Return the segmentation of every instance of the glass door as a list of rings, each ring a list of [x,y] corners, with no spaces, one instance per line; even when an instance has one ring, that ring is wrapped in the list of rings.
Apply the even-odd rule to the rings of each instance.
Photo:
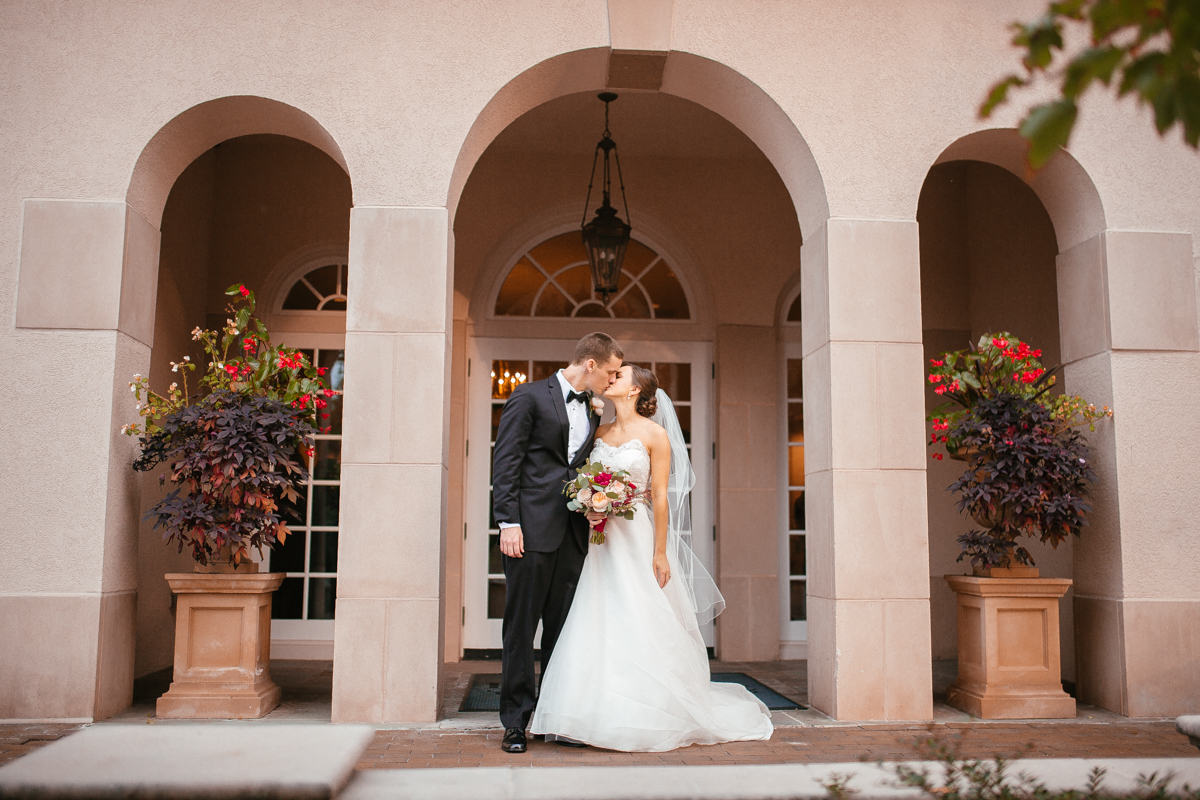
[[[343,396],[339,394],[329,399],[320,425],[330,429],[316,437],[313,456],[308,464],[309,479],[299,490],[299,497],[294,503],[284,500],[281,511],[292,533],[282,546],[264,554],[264,571],[287,573],[284,581],[274,595],[272,607],[272,656],[276,658],[309,659],[332,659],[337,577]],[[289,336],[288,346],[297,347],[317,366],[326,368],[330,387],[341,393],[344,383],[344,346],[304,347],[291,341],[300,337]]]
[[[546,379],[566,365],[575,341],[474,339],[471,346],[468,378],[469,408],[464,564],[463,647],[468,650],[495,650],[500,648],[505,592],[505,583],[499,548],[499,530],[492,515],[491,468],[494,441],[505,402],[517,385]],[[706,343],[634,343],[626,346],[628,359],[652,369],[675,404],[697,475],[697,486],[693,493],[693,545],[708,569],[713,570],[711,406],[711,346]],[[707,644],[712,645],[711,623],[704,632]],[[602,417],[604,422],[612,421],[611,409]]]
[[[807,628],[807,573],[805,495],[805,449],[802,359],[798,342],[785,345],[780,421],[782,445],[781,484],[783,507],[780,512],[781,652],[783,658],[806,658]]]

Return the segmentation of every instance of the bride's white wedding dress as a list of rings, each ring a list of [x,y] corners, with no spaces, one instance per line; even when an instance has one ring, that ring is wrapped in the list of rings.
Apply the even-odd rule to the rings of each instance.
[[[739,684],[711,683],[706,649],[682,583],[674,579],[661,589],[653,573],[654,521],[649,505],[637,504],[633,520],[609,517],[604,545],[590,545],[573,603],[544,675],[529,732],[564,736],[598,747],[623,751],[666,751],[692,744],[769,739],[773,731],[768,708]],[[650,457],[645,445],[636,438],[616,448],[597,438],[590,459],[629,473],[635,486],[649,487]],[[671,562],[672,575],[679,571]]]

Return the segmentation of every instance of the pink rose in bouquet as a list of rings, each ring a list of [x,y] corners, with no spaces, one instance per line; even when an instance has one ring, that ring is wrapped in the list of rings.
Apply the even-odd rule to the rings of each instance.
[[[589,463],[579,469],[576,478],[566,483],[564,492],[568,497],[568,509],[582,513],[595,512],[604,513],[605,517],[591,527],[590,542],[602,545],[605,541],[605,528],[609,517],[618,516],[631,520],[634,516],[637,487],[630,482],[628,473],[620,470],[610,470],[599,463]]]

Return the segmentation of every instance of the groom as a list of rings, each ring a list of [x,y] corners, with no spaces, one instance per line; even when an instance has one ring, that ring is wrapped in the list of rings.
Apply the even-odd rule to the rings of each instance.
[[[568,613],[588,548],[588,524],[584,515],[568,511],[563,486],[589,457],[600,420],[592,405],[593,394],[603,393],[615,378],[624,357],[621,348],[609,335],[596,331],[578,342],[571,364],[546,380],[519,385],[504,404],[495,443],[493,467],[493,511],[499,527],[507,594],[504,614],[500,716],[506,730],[501,749],[511,753],[526,752],[526,728],[535,706],[534,636],[540,619],[543,626],[541,646],[543,674]]]

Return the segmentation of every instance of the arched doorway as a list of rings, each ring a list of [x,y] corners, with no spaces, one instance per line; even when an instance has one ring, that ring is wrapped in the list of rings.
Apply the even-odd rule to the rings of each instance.
[[[637,238],[630,242],[617,294],[603,302],[595,296],[578,229],[547,237],[522,251],[489,296],[494,297],[487,316],[499,324],[532,318],[544,323],[544,337],[514,336],[473,336],[468,343],[466,473],[465,480],[462,627],[462,653],[479,655],[499,649],[504,602],[504,578],[499,556],[498,531],[491,517],[490,494],[491,451],[497,423],[505,401],[517,384],[545,379],[567,365],[563,355],[574,348],[573,340],[554,338],[556,324],[573,319],[586,319],[591,326],[613,332],[624,340],[627,359],[651,368],[674,403],[698,474],[692,505],[694,531],[713,530],[713,461],[707,455],[712,447],[712,381],[707,372],[712,363],[712,344],[701,341],[651,341],[630,328],[630,322],[685,323],[691,321],[694,295],[685,288],[671,259]],[[708,568],[715,572],[713,545],[716,537],[693,536],[693,545]],[[711,626],[704,632],[709,646],[714,644]]]
[[[528,110],[521,116],[508,117],[513,98],[494,103],[509,124],[482,115],[471,135],[493,135],[472,165],[454,213],[456,314],[455,369],[472,372],[463,385],[462,440],[451,425],[452,451],[468,453],[458,494],[452,473],[450,505],[465,510],[447,541],[447,593],[452,603],[458,586],[463,605],[447,609],[446,651],[451,660],[488,642],[498,648],[499,572],[488,572],[487,541],[472,538],[487,530],[487,448],[491,409],[501,407],[503,393],[492,382],[492,365],[533,378],[562,360],[574,338],[598,328],[616,335],[631,358],[673,374],[686,374],[693,416],[693,456],[709,468],[711,518],[705,539],[730,604],[710,641],[728,657],[776,659],[780,652],[780,559],[778,551],[776,389],[779,384],[775,309],[780,291],[799,273],[800,228],[791,188],[754,140],[704,104],[666,92],[624,94],[612,107],[612,130],[620,145],[636,239],[648,247],[647,265],[660,255],[680,278],[687,314],[659,314],[671,304],[642,293],[641,314],[612,313],[550,278],[578,267],[572,260],[546,271],[529,264],[526,255],[557,233],[577,238],[587,171],[603,111],[593,92],[582,91],[537,102],[521,93],[543,91],[544,84],[522,88],[523,76],[507,87]],[[797,177],[812,160],[789,121],[792,133],[775,137],[796,145],[785,161],[808,208],[821,207],[812,173]],[[506,290],[508,276],[524,276],[528,286],[520,306]],[[718,98],[731,113],[754,116],[751,102],[738,111],[738,97],[721,91]],[[678,87],[697,94],[712,65],[699,64],[700,73]],[[487,589],[494,593],[493,617],[487,617]],[[762,91],[745,82],[742,100]],[[560,57],[587,65],[584,54]],[[681,55],[681,69],[695,66]]]
[[[191,329],[224,324],[224,287],[240,281],[257,291],[261,314],[277,339],[295,346],[337,348],[337,342],[300,340],[305,336],[344,337],[344,287],[340,322],[271,327],[277,318],[287,319],[285,280],[323,280],[308,274],[329,262],[345,272],[351,200],[350,182],[335,146],[316,122],[299,110],[262,98],[228,98],[195,107],[169,122],[146,148],[131,181],[129,201],[161,224],[159,251],[132,254],[150,259],[157,273],[156,290],[144,312],[154,325],[148,373],[153,390],[162,391],[177,378],[169,364],[186,354],[199,361]],[[318,521],[306,505],[297,521],[304,535],[294,539],[306,552],[275,554],[289,573],[291,595],[284,591],[275,605],[277,657],[330,658],[332,651],[337,512],[336,481],[333,486],[306,487],[305,496],[320,503],[332,491],[332,501],[317,509]],[[172,598],[162,573],[191,570],[190,562],[162,544],[160,534],[143,521],[139,531],[135,676],[145,676],[172,664],[174,623]],[[151,474],[142,480],[142,510],[153,505],[165,490]],[[278,274],[307,265],[304,276]],[[315,631],[309,619],[326,623],[324,631]]]
[[[1043,351],[1043,363],[1050,367],[1065,365],[1056,390],[1088,394],[1090,388],[1076,367],[1083,353],[1076,343],[1094,321],[1078,314],[1082,299],[1100,288],[1099,248],[1089,249],[1085,243],[1099,238],[1106,224],[1096,189],[1079,163],[1063,151],[1040,173],[1029,173],[1023,164],[1024,144],[1014,130],[990,130],[967,135],[950,145],[931,167],[922,187],[917,214],[921,238],[922,330],[926,359],[966,347],[986,332],[1006,330]],[[964,571],[955,537],[969,529],[969,521],[957,512],[947,488],[961,473],[959,462],[933,461],[928,466],[929,544],[932,650],[940,688],[953,681],[957,646],[956,600],[941,576]],[[1072,692],[1085,665],[1079,662],[1076,612],[1079,586],[1087,590],[1087,575],[1059,603],[1062,679]],[[1036,543],[1029,546],[1043,577],[1072,578],[1080,574],[1078,544],[1072,539],[1055,550]],[[1098,507],[1083,537],[1105,536],[1107,496],[1101,488],[1094,499]],[[940,401],[927,386],[925,409],[934,408]],[[1103,435],[1092,434],[1091,444],[1104,449]],[[1087,262],[1089,254],[1098,260],[1078,268],[1080,256]],[[1082,555],[1085,564],[1095,556]]]

